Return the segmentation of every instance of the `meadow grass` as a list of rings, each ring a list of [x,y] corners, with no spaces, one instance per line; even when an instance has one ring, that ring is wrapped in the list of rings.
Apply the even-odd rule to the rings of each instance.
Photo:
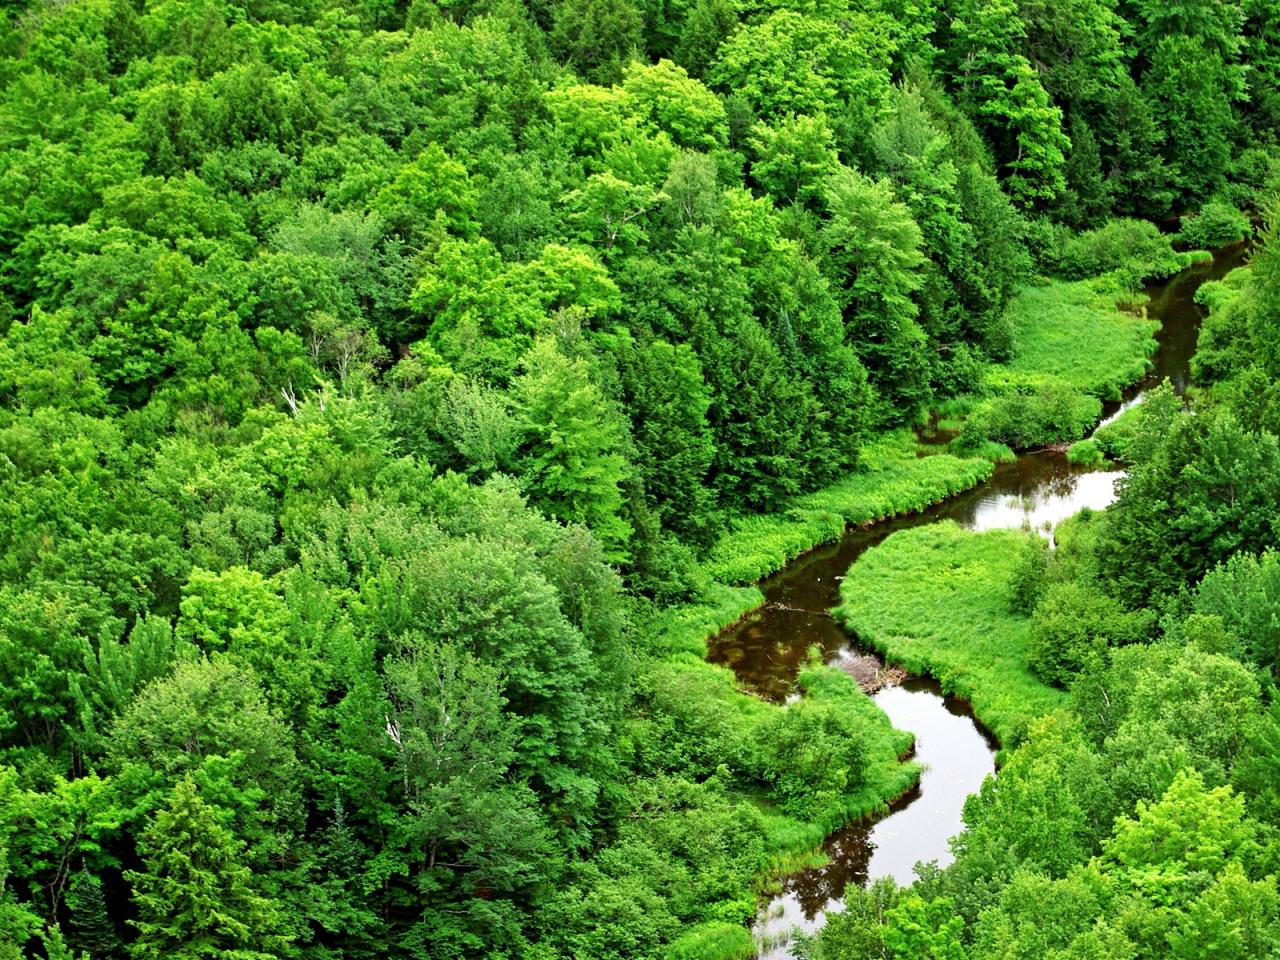
[[[777,514],[739,518],[711,551],[703,569],[713,580],[736,584],[751,583],[780,570],[791,560],[810,549],[839,538],[847,525],[868,523],[921,510],[989,479],[993,469],[991,461],[981,457],[962,457],[940,453],[924,457],[917,456],[917,445],[911,432],[902,429],[866,449],[862,457],[865,469],[821,490],[794,499],[786,509]]]
[[[1150,367],[1149,358],[1156,348],[1153,335],[1160,325],[1142,312],[1123,311],[1116,306],[1124,293],[1104,279],[1072,282],[1054,281],[1044,285],[1025,287],[1010,305],[1009,314],[1014,333],[1015,355],[1002,371],[1015,377],[1056,378],[1079,392],[1104,399],[1118,399],[1124,388],[1140,379]],[[1001,373],[997,373],[991,386],[998,386]]]
[[[688,654],[701,658],[707,654],[706,640],[725,629],[762,604],[765,597],[756,586],[731,586],[714,582],[704,588],[701,602],[683,604],[655,610],[645,624],[645,634],[655,653],[666,656]]]
[[[1030,621],[1008,609],[1009,584],[1028,533],[1004,530],[975,533],[945,522],[898,532],[854,562],[841,586],[841,605],[833,612],[865,643],[912,672],[935,676],[947,691],[970,700],[978,717],[994,732],[1006,749],[1020,742],[1030,721],[1063,705],[1066,694],[1039,681],[1025,665]]]

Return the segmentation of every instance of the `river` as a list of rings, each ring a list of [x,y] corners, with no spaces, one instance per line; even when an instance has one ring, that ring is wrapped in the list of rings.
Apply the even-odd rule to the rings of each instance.
[[[766,601],[763,607],[710,642],[708,659],[731,667],[742,684],[768,699],[781,703],[794,694],[794,681],[810,647],[817,646],[828,664],[867,656],[826,612],[838,603],[839,581],[857,557],[895,531],[948,519],[972,530],[1027,527],[1047,532],[1058,522],[1086,507],[1103,510],[1115,497],[1115,483],[1123,473],[1113,465],[1091,468],[1072,466],[1060,450],[1023,452],[1014,463],[998,465],[990,481],[925,511],[863,528],[849,528],[841,540],[804,554],[761,585]],[[908,885],[916,862],[950,863],[949,839],[961,831],[963,802],[995,769],[996,741],[974,718],[968,703],[945,695],[931,678],[909,677],[901,683],[881,689],[873,697],[896,727],[915,735],[915,757],[925,768],[917,787],[896,802],[885,816],[852,823],[824,841],[827,864],[786,875],[778,892],[761,908],[755,930],[760,960],[789,958],[788,935],[793,928],[816,931],[827,913],[840,910],[845,887],[886,876]],[[1201,284],[1243,264],[1247,248],[1241,244],[1216,252],[1213,262],[1194,266],[1147,290],[1149,313],[1161,322],[1151,373],[1103,411],[1107,420],[1141,400],[1144,392],[1167,377],[1180,395],[1186,388],[1203,310],[1192,299]]]

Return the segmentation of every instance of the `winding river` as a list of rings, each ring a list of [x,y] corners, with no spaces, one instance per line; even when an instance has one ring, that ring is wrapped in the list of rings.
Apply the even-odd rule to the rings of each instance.
[[[1027,527],[1044,531],[1085,507],[1103,509],[1115,498],[1115,483],[1123,473],[1111,465],[1088,469],[1071,465],[1059,449],[1022,453],[1014,463],[998,465],[990,481],[925,511],[865,528],[849,528],[841,540],[803,555],[762,584],[766,605],[709,643],[709,660],[731,667],[742,684],[768,699],[781,703],[794,694],[794,681],[810,647],[819,647],[827,663],[838,664],[868,655],[826,612],[838,602],[839,581],[856,558],[895,531],[947,519],[973,530]],[[878,818],[855,822],[827,838],[823,846],[827,863],[784,876],[779,891],[760,910],[755,930],[760,960],[789,958],[788,940],[791,929],[818,930],[826,913],[842,909],[844,888],[888,875],[902,885],[912,882],[916,862],[950,863],[949,839],[961,831],[963,802],[995,769],[996,741],[975,719],[967,702],[945,695],[931,678],[910,677],[873,695],[895,726],[916,735],[915,757],[925,768],[918,785]],[[1161,322],[1151,374],[1104,410],[1108,420],[1139,401],[1144,392],[1168,377],[1179,394],[1185,390],[1203,310],[1192,300],[1199,285],[1243,264],[1247,250],[1241,243],[1217,252],[1212,262],[1194,266],[1147,290],[1149,313]]]

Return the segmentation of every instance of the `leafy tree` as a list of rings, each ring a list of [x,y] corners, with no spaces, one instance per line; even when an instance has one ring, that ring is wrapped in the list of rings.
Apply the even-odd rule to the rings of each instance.
[[[891,401],[895,413],[905,415],[928,399],[928,371],[923,332],[915,321],[919,310],[911,296],[920,288],[921,232],[904,205],[895,201],[887,183],[873,181],[845,167],[829,179],[823,193],[831,218],[823,230],[838,287],[846,291],[845,321],[850,343],[856,348],[879,392]]]
[[[1272,527],[1279,491],[1271,481],[1280,460],[1274,436],[1247,432],[1228,411],[1197,415],[1175,417],[1160,445],[1121,482],[1118,501],[1108,515],[1108,530],[1099,550],[1102,571],[1118,596],[1130,602],[1140,602],[1199,579],[1208,569],[1240,549],[1259,550],[1275,536]]]
[[[966,1],[959,4],[950,26],[952,42],[947,48],[955,66],[961,101],[996,145],[997,157],[1010,172],[1008,182],[1013,197],[1025,206],[1054,199],[1064,184],[1063,168],[1070,143],[1062,130],[1062,111],[1053,105],[1040,80],[1021,51],[1027,29],[1013,0],[991,3]]]
[[[533,502],[561,520],[585,523],[606,546],[613,559],[625,558],[631,530],[621,512],[623,504],[621,486],[627,464],[621,453],[622,433],[617,421],[609,414],[604,397],[592,381],[585,361],[564,357],[552,339],[540,339],[523,359],[524,374],[515,382],[514,393],[529,437],[518,463],[528,485]]]

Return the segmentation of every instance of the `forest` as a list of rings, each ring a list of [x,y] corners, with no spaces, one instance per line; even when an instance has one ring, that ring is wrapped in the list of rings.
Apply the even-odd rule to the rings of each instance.
[[[803,650],[780,697],[764,696],[708,657],[708,640],[762,607],[761,580],[817,546],[979,488],[1027,450],[1117,470],[1115,502],[1045,530],[976,532],[941,523],[895,533],[850,566],[833,616],[861,643],[966,700],[999,743],[999,771],[968,799],[949,863],[921,863],[915,882],[851,885],[824,927],[789,946],[807,960],[1116,960],[1280,957],[1280,1],[1235,0],[0,0],[0,960],[749,960],[760,901],[843,824],[883,812],[921,776],[913,745],[848,673]],[[1148,285],[1210,263],[1222,248],[1246,251],[1194,294],[1204,318],[1186,384],[1151,386],[1141,403],[1094,427],[1154,366],[1161,324]]]

